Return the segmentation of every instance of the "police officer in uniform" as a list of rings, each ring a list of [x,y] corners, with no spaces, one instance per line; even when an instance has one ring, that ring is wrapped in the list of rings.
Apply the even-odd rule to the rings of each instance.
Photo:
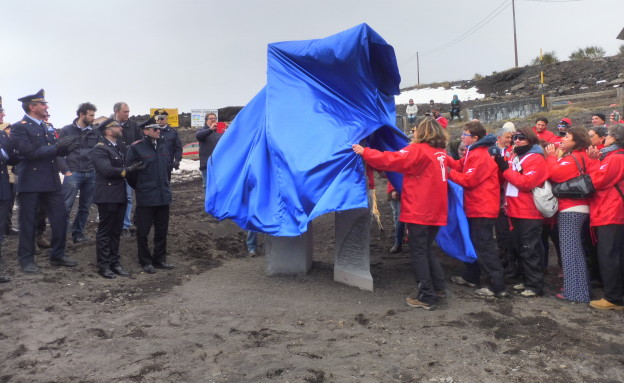
[[[67,213],[62,192],[57,161],[57,156],[65,156],[79,145],[75,137],[69,136],[57,140],[54,135],[48,133],[47,125],[43,121],[47,116],[47,102],[44,97],[44,89],[35,94],[23,97],[19,99],[26,114],[23,119],[11,126],[11,137],[14,141],[20,154],[23,158],[17,170],[18,174],[18,184],[17,189],[20,206],[19,213],[20,230],[19,235],[18,260],[24,273],[38,273],[39,269],[35,262],[34,256],[35,250],[35,231],[37,208],[40,202],[48,216],[52,232],[50,263],[57,266],[72,267],[78,263],[65,255],[65,250],[67,226]]]
[[[99,220],[98,229],[96,237],[96,253],[98,274],[105,278],[113,279],[118,275],[126,278],[130,275],[123,267],[120,262],[119,246],[121,233],[127,204],[126,184],[125,177],[130,173],[142,169],[142,163],[138,162],[129,166],[125,164],[125,154],[120,142],[123,136],[122,127],[116,120],[112,118],[100,123],[99,128],[103,137],[95,146],[92,152],[92,157],[95,168],[95,189],[92,201],[98,206]]]
[[[129,149],[126,162],[132,164],[141,160],[145,168],[131,175],[128,179],[129,184],[135,189],[136,198],[135,222],[137,229],[138,259],[145,273],[153,274],[156,272],[155,268],[166,269],[172,269],[172,265],[166,263],[166,247],[169,219],[169,207],[171,200],[171,193],[169,180],[170,158],[170,151],[165,139],[161,138],[161,125],[150,123],[154,119],[149,119],[143,126],[144,138],[132,144]],[[151,255],[148,244],[148,238],[152,225],[154,226],[154,251]]]
[[[155,113],[154,117],[157,123],[162,128],[161,135],[160,135],[168,149],[170,154],[170,163],[168,173],[168,178],[170,181],[172,169],[179,169],[179,165],[182,157],[183,147],[177,130],[168,125],[168,112],[163,109],[158,109]]]
[[[9,164],[14,165],[16,162],[18,157],[13,145],[7,134],[2,130],[0,133],[0,245],[2,244],[5,232],[5,226],[7,221],[7,217],[12,213],[12,189],[9,180],[9,176],[7,166]],[[3,273],[2,261],[0,258],[0,283],[5,283],[11,280],[8,276]],[[0,124],[4,123],[3,119],[5,115],[2,105],[2,99],[0,96]]]

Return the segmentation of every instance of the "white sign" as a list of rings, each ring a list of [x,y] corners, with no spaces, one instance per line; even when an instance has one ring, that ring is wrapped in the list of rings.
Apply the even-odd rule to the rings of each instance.
[[[198,128],[204,127],[205,121],[204,117],[205,119],[206,114],[210,113],[214,113],[217,117],[217,121],[218,119],[218,110],[216,109],[191,109],[191,127]]]

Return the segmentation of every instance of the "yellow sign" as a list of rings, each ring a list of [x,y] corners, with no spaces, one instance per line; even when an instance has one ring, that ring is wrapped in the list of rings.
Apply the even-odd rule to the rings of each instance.
[[[150,108],[150,117],[153,117],[156,111],[161,109],[167,112],[168,113],[168,117],[167,122],[169,126],[177,128],[179,126],[178,109],[176,108]]]

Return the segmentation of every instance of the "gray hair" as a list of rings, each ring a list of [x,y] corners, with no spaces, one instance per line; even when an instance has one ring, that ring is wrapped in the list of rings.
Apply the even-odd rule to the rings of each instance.
[[[509,132],[514,133],[516,130],[515,125],[511,122],[506,122],[503,126],[496,131],[496,137],[500,137]]]
[[[113,108],[114,112],[115,113],[119,112],[122,106],[127,106],[127,103],[123,102],[119,102],[115,103]]]

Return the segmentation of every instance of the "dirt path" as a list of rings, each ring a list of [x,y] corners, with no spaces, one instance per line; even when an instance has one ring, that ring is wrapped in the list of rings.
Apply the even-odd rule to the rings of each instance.
[[[132,279],[104,280],[95,273],[94,241],[68,248],[68,254],[81,262],[75,269],[58,269],[48,266],[42,253],[38,260],[44,272],[30,277],[18,272],[14,254],[17,239],[11,236],[4,255],[14,281],[0,286],[0,382],[429,382],[624,382],[624,312],[599,312],[584,305],[564,304],[552,298],[559,282],[551,275],[547,297],[529,300],[514,296],[507,299],[487,301],[473,297],[471,289],[449,285],[452,295],[434,312],[405,307],[404,299],[415,288],[407,253],[391,256],[385,255],[390,240],[375,233],[371,250],[374,260],[375,293],[367,292],[332,282],[333,216],[323,216],[315,224],[315,265],[307,276],[270,278],[264,274],[264,257],[246,258],[244,250],[244,234],[231,222],[218,223],[201,212],[201,186],[196,178],[175,185],[168,259],[177,268],[150,276],[139,272],[134,238],[122,239],[123,261],[134,274]],[[462,267],[459,263],[441,254],[448,276]],[[382,203],[388,230],[389,207]]]

